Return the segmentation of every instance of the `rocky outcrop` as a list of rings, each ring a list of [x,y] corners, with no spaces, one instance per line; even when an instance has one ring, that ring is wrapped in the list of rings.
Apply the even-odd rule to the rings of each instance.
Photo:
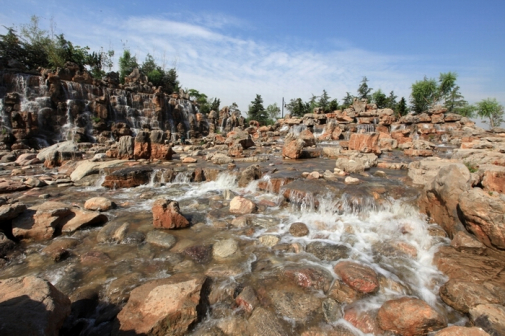
[[[0,280],[0,326],[0,333],[3,335],[28,335],[55,336],[59,335],[59,331],[63,324],[65,319],[70,313],[70,300],[47,281],[33,276],[23,277]]]
[[[505,223],[505,194],[497,194],[493,195],[492,192],[487,192],[479,188],[473,188],[460,193],[458,200],[459,213],[465,227],[476,236],[478,240],[487,246],[505,250],[505,228],[503,224]]]
[[[205,286],[206,276],[185,274],[177,274],[168,278],[151,281],[133,290],[126,305],[117,316],[119,323],[119,332],[123,334],[174,335],[185,335],[190,325],[206,313],[206,290]]]
[[[153,217],[153,225],[155,228],[174,229],[186,228],[190,225],[189,221],[181,214],[178,202],[168,199],[159,199],[154,202],[152,209]]]
[[[460,163],[454,163],[441,168],[431,183],[425,187],[425,192],[419,202],[421,211],[426,213],[448,233],[450,237],[454,236],[458,231],[466,230],[461,222],[458,213],[459,196],[470,188],[470,173],[467,167]]]

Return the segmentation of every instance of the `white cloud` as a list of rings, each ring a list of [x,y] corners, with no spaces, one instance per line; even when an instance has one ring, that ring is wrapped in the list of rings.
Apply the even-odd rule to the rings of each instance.
[[[65,33],[68,39],[79,45],[88,45],[94,50],[112,45],[116,52],[116,61],[122,52],[123,44],[135,54],[139,61],[143,61],[147,53],[151,53],[161,65],[163,57],[168,68],[176,64],[180,81],[184,87],[197,89],[211,97],[221,98],[222,105],[237,102],[244,113],[256,94],[261,94],[266,105],[275,102],[280,103],[283,96],[286,100],[297,97],[308,99],[312,94],[319,95],[325,88],[331,97],[342,99],[347,91],[354,94],[363,76],[367,76],[370,86],[388,93],[394,89],[396,96],[408,98],[411,84],[425,75],[436,78],[439,72],[454,70],[450,68],[441,68],[440,60],[417,56],[385,54],[367,50],[366,45],[357,46],[337,38],[322,46],[322,42],[312,43],[310,49],[304,48],[302,43],[288,45],[285,40],[275,44],[258,39],[239,37],[244,28],[251,28],[249,23],[236,18],[217,13],[207,14],[160,14],[156,16],[132,16],[127,18],[116,16],[110,11],[106,13],[95,12],[82,15],[75,11],[65,11],[56,18],[58,31]],[[463,93],[471,102],[490,96],[503,97],[503,92],[483,92],[489,86],[484,79],[490,69],[466,68],[460,72],[459,82]],[[321,45],[321,50],[316,49],[313,45]]]

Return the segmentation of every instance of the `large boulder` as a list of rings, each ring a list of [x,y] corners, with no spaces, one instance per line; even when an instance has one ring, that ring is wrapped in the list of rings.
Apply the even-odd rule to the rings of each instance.
[[[377,165],[378,159],[376,155],[372,153],[354,153],[346,157],[341,157],[336,160],[336,168],[348,173],[359,173],[372,167]]]
[[[421,211],[428,215],[448,233],[450,237],[454,236],[456,232],[461,231],[465,229],[458,216],[458,211],[459,197],[470,188],[470,182],[471,176],[467,167],[463,164],[459,163],[455,163],[441,168],[430,185],[425,186],[424,193],[420,199],[419,204]]]
[[[3,221],[12,219],[18,216],[26,210],[26,205],[20,202],[15,202],[8,204],[4,204],[0,206],[0,221]]]
[[[475,235],[479,241],[489,247],[501,249],[505,249],[505,195],[501,194],[490,195],[490,193],[478,188],[473,188],[459,194],[459,210],[465,227]]]
[[[475,307],[470,310],[470,316],[473,323],[476,327],[480,327],[490,335],[505,335],[505,308],[503,305],[495,304],[483,304]]]
[[[286,137],[284,147],[283,145],[282,151],[282,155],[284,158],[293,159],[297,159],[301,156],[305,142],[301,139],[290,138]]]
[[[505,290],[491,283],[485,283],[481,284],[473,282],[455,279],[451,279],[440,288],[439,292],[442,299],[445,303],[457,310],[464,313],[468,313],[470,309],[480,304],[505,304]]]
[[[447,323],[443,316],[425,302],[415,298],[404,297],[403,298],[387,301],[380,307],[378,314],[377,319],[381,328],[386,331],[391,331],[406,336],[426,335],[427,333],[441,329],[447,326]]]
[[[177,274],[168,278],[151,281],[133,290],[126,305],[117,316],[120,334],[151,335],[183,335],[187,333],[188,327],[206,312],[205,301],[205,290],[204,285],[206,277],[202,275],[182,274]]]
[[[32,276],[0,280],[0,334],[8,336],[33,335],[48,336],[57,336],[64,321],[70,313],[71,301],[48,281]]]
[[[24,166],[34,164],[39,162],[41,161],[37,158],[37,154],[33,153],[24,153],[26,154],[22,154],[16,159],[15,164],[19,166]]]
[[[77,144],[72,141],[65,141],[51,146],[43,149],[37,154],[37,160],[44,162],[45,167],[52,168],[61,164],[64,160],[68,160],[74,158],[79,158],[83,155],[78,150]]]
[[[240,187],[246,187],[251,181],[260,179],[262,175],[262,172],[259,165],[251,165],[245,169],[239,174],[238,185]]]
[[[442,167],[450,165],[458,162],[457,160],[447,159],[443,159],[436,157],[431,157],[416,161],[411,162],[408,166],[408,175],[412,180],[414,184],[426,185],[430,185],[437,175],[439,171]]]
[[[181,214],[178,202],[168,199],[159,199],[154,202],[152,207],[153,219],[153,225],[155,228],[174,229],[186,228],[190,225],[189,221]]]
[[[380,154],[381,152],[379,145],[379,133],[353,133],[349,140],[349,150],[357,150],[364,153],[373,153]]]
[[[119,138],[118,147],[118,159],[132,159],[134,155],[134,146],[135,144],[133,136],[126,135]]]
[[[308,129],[306,129],[301,132],[300,133],[299,138],[303,140],[304,142],[304,146],[306,147],[315,146],[316,144],[316,140],[313,133]]]

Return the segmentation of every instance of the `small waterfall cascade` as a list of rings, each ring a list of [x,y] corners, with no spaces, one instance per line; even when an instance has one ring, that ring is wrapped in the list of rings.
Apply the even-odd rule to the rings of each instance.
[[[357,133],[371,133],[375,132],[376,126],[373,124],[360,124],[358,125],[357,126]]]
[[[204,135],[208,128],[205,117],[199,113],[198,109],[193,103],[176,93],[169,95],[149,87],[139,86],[134,88],[110,85],[106,86],[104,82],[93,80],[93,82],[78,82],[62,79],[54,74],[41,76],[0,71],[0,126],[4,135],[2,147],[14,149],[31,148],[40,148],[60,141],[71,140],[77,142],[104,142],[117,139],[123,135],[135,135],[144,128],[167,131],[168,139],[177,139],[177,135],[190,138]],[[114,128],[121,128],[124,132],[117,132]],[[138,92],[144,89],[149,92]]]

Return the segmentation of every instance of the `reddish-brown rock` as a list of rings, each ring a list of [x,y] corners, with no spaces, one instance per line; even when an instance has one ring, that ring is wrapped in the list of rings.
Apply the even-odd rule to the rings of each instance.
[[[151,174],[153,170],[148,167],[130,167],[117,170],[106,176],[102,186],[113,189],[114,188],[130,188],[138,186],[143,184],[147,184],[150,180]]]
[[[303,140],[304,142],[304,146],[307,147],[313,146],[316,145],[316,140],[313,133],[308,129],[306,129],[301,132],[300,133],[299,138]]]
[[[166,199],[159,199],[154,202],[152,209],[153,215],[153,225],[155,228],[176,229],[188,227],[190,223],[180,212],[179,206],[178,202],[172,200]]]
[[[372,293],[376,292],[379,288],[379,283],[377,275],[375,271],[369,267],[363,265],[355,262],[349,261],[344,261],[337,264],[334,268],[335,273],[340,276],[343,281],[352,288],[356,290],[361,293]]]
[[[294,266],[286,267],[283,271],[282,275],[283,277],[292,281],[297,285],[301,287],[308,288],[313,288],[317,290],[322,290],[326,293],[329,289],[333,279],[332,275],[325,269],[319,267],[311,266],[305,266],[301,265],[299,266]]]
[[[126,305],[117,316],[120,326],[119,331],[124,334],[133,333],[138,335],[142,334],[155,335],[183,335],[187,333],[188,328],[198,317],[204,311],[205,307],[198,307],[202,302],[202,290],[206,277],[201,275],[177,274],[168,278],[155,280],[149,282],[133,290]]]
[[[364,153],[375,153],[380,154],[381,152],[379,145],[379,133],[373,133],[369,134],[365,133],[353,133],[349,140],[349,150],[357,150]]]
[[[285,143],[282,150],[282,156],[285,158],[293,159],[297,159],[301,156],[303,148],[305,144],[303,140],[301,139],[290,139],[286,138]]]
[[[480,304],[505,304],[505,290],[491,283],[483,283],[483,284],[467,281],[455,279],[451,279],[440,288],[439,292],[440,296],[445,303],[457,310],[464,313],[468,313],[470,309]]]
[[[438,330],[447,326],[447,323],[442,315],[441,315],[425,302],[420,299],[405,297],[403,298],[386,301],[379,310],[377,317],[379,325],[384,331],[392,331],[405,336],[425,335],[429,332]]]
[[[22,277],[0,280],[0,334],[5,335],[40,335],[55,336],[59,335],[59,330],[62,326],[65,319],[70,313],[70,300],[47,281],[33,276]]]
[[[344,319],[350,323],[355,327],[363,332],[363,333],[377,335],[382,335],[383,331],[380,327],[378,323],[376,317],[378,312],[368,311],[361,311],[355,308],[351,308],[346,310],[344,315]]]
[[[167,144],[151,143],[150,159],[153,160],[172,160],[172,157],[174,153],[172,146]]]
[[[246,312],[251,313],[256,307],[259,303],[254,290],[251,286],[246,286],[242,291],[236,298],[235,301],[239,307],[240,307],[246,311]]]

